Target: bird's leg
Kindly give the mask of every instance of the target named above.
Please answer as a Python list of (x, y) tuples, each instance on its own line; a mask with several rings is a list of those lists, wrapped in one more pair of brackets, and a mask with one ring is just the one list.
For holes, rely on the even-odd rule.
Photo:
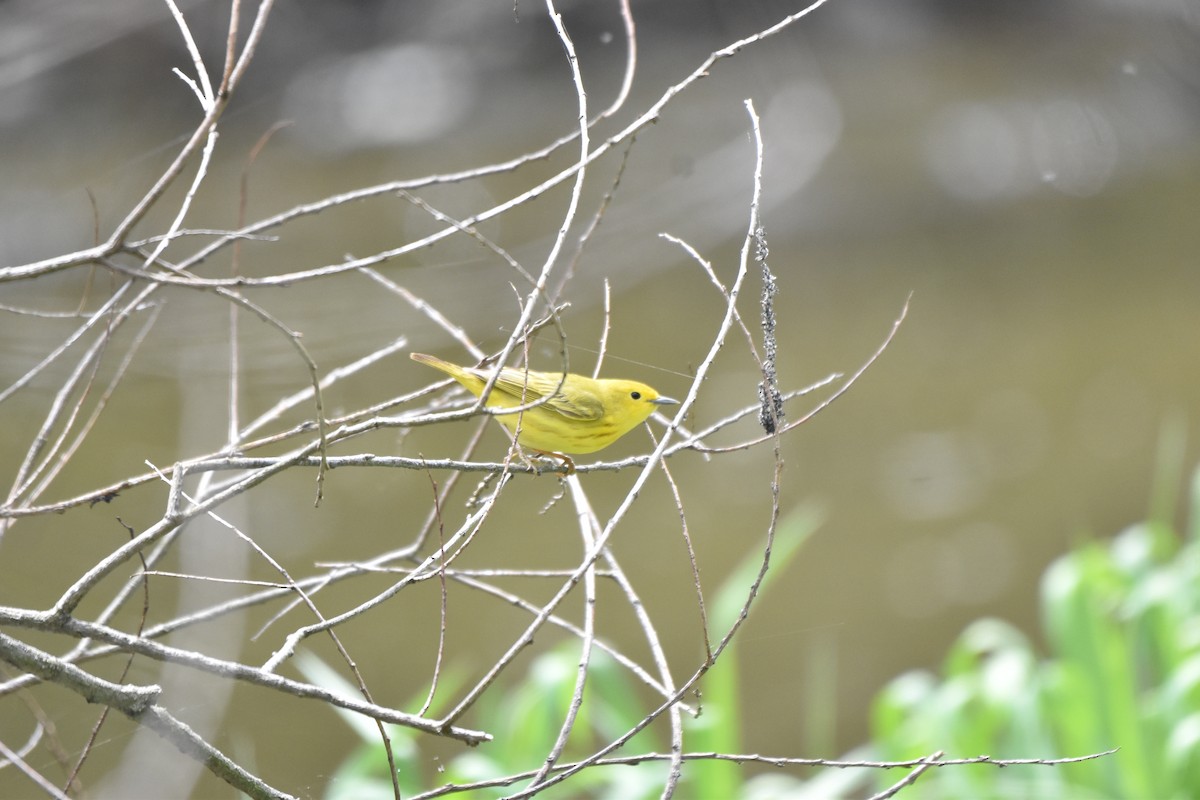
[(564, 471), (566, 475), (574, 474), (575, 470), (574, 462), (564, 454), (532, 448), (527, 451), (518, 442), (513, 442), (513, 449), (510, 453), (510, 457), (514, 454), (525, 464), (533, 469), (536, 475), (543, 474), (536, 461), (530, 455), (540, 456), (558, 462), (554, 470), (556, 472)]
[(540, 450), (533, 450), (538, 454), (557, 461), (565, 468), (565, 475), (571, 475), (575, 473), (575, 465), (572, 459), (564, 454), (555, 452)]
[(530, 454), (518, 443), (514, 441), (508, 457), (510, 460), (515, 456), (523, 464), (527, 467), (533, 470), (534, 474), (540, 476), (541, 469), (535, 459), (530, 457)]

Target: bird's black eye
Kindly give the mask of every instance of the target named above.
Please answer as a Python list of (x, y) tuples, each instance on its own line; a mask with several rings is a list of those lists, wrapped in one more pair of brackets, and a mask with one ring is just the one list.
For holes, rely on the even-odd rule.
[(641, 393), (637, 391), (632, 391), (630, 395), (632, 399), (637, 400), (641, 399)]

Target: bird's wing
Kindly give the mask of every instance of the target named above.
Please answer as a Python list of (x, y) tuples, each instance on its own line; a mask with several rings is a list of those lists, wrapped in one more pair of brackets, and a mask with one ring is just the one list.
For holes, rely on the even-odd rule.
[(595, 394), (590, 392), (575, 392), (572, 397), (565, 396), (559, 386), (562, 374), (553, 374), (530, 372), (512, 368), (503, 368), (494, 388), (523, 403), (531, 403), (551, 395), (541, 407), (547, 407), (569, 418), (583, 420), (596, 420), (602, 418), (604, 411), (603, 404)]

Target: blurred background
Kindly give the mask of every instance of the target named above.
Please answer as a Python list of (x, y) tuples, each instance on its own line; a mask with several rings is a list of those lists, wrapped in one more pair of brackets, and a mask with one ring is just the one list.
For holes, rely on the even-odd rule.
[[(1075, 541), (1112, 535), (1145, 516), (1164, 439), (1194, 464), (1200, 408), (1200, 224), (1200, 5), (1184, 0), (1035, 3), (834, 0), (782, 33), (720, 62), (637, 137), (613, 200), (564, 295), (572, 368), (590, 371), (603, 321), (603, 281), (613, 290), (607, 374), (637, 378), (677, 396), (709, 346), (722, 304), (705, 277), (660, 231), (685, 238), (731, 280), (747, 219), (754, 156), (743, 99), (754, 99), (766, 142), (764, 222), (779, 288), (780, 380), (791, 388), (857, 369), (879, 345), (911, 292), (911, 310), (893, 345), (846, 396), (786, 438), (783, 510), (819, 506), (826, 522), (743, 629), (745, 752), (832, 758), (865, 739), (869, 699), (892, 675), (934, 665), (970, 619), (998, 615), (1036, 636), (1038, 576)], [(187, 227), (234, 228), (246, 154), (271, 126), (286, 120), (250, 170), (246, 220), (382, 181), (458, 171), (516, 157), (573, 130), (577, 100), (545, 10), (534, 3), (297, 2), (277, 6), (247, 80), (224, 117), (216, 159)], [(166, 6), (152, 0), (3, 0), (0, 4), (0, 265), (14, 265), (75, 250), (106, 236), (174, 155), (201, 115), (193, 95), (170, 70), (191, 65)], [(207, 294), (166, 293), (169, 316), (135, 360), (107, 416), (49, 499), (59, 499), (224, 444), (228, 347), (227, 305)], [(299, 574), (317, 560), (353, 560), (393, 547), (400, 522), (429, 505), (425, 478), (350, 469), (332, 475), (321, 510), (311, 510), (311, 474), (284, 478), (267, 501), (229, 513)], [(300, 332), (323, 371), (406, 336), (411, 348), (465, 361), (461, 348), (396, 297), (353, 275), (250, 294)], [(788, 2), (634, 2), (639, 68), (626, 108), (594, 133), (594, 143), (620, 130), (714, 51), (801, 8)], [(136, 528), (162, 513), (159, 494), (17, 525), (0, 549), (0, 604), (51, 603), (80, 570), (126, 535), (114, 517)], [(676, 461), (706, 585), (762, 543), (770, 470), (766, 451)], [(242, 248), (240, 270), (256, 276), (309, 268), (398, 246), (435, 227), (421, 211), (394, 195), (338, 208)], [(503, 343), (516, 312), (515, 276), (474, 242), (455, 239), (379, 267), (388, 276), (435, 304), (486, 348)], [(681, 665), (701, 657), (684, 550), (663, 485), (615, 545)], [(253, 753), (262, 769), (298, 776), (314, 795), (353, 743), (332, 720), (318, 742), (274, 719), (269, 733), (286, 748), (255, 748), (255, 692), (238, 686), (233, 707), (197, 700), (194, 710), (235, 756)], [(616, 97), (627, 52), (614, 3), (560, 3), (577, 48), (593, 114)], [(243, 401), (250, 417), (308, 380), (285, 339), (250, 318), (243, 322)], [(37, 281), (0, 284), (0, 306), (61, 312), (99, 305), (111, 279), (79, 269)], [(554, 509), (543, 532), (479, 542), (476, 565), (568, 564), (578, 548), (566, 509)], [(61, 342), (76, 322), (0, 312), (0, 381), (6, 388)], [(566, 152), (516, 172), (432, 189), (420, 196), (460, 217), (513, 196), (570, 163)], [(484, 228), (533, 271), (540, 267), (568, 196), (562, 188)], [(0, 477), (10, 482), (58, 383), (47, 375), (0, 406)], [(756, 372), (733, 338), (695, 412), (698, 425), (755, 401)], [(432, 379), (401, 353), (328, 397), (333, 412), (385, 399)], [(430, 666), (403, 643), (371, 631), (353, 652), (386, 657), (398, 702), (415, 694)], [(362, 443), (365, 452), (450, 456), (467, 431), (458, 426)], [(221, 63), (227, 3), (181, 2), (208, 63)], [(212, 527), (179, 562), (229, 571), (248, 555)], [(615, 180), (622, 150), (597, 163), (585, 199), (593, 209)], [(631, 472), (584, 477), (601, 497), (621, 498)], [(513, 494), (538, 509), (557, 488), (547, 478), (517, 486)], [(476, 640), (502, 647), (517, 628), (481, 618)], [(812, 726), (815, 680), (837, 700), (833, 718)], [(134, 734), (126, 726), (102, 744), (116, 772)], [(91, 726), (78, 704), (63, 701), (59, 729)], [(138, 230), (147, 235), (164, 229), (171, 203)], [(504, 439), (490, 430), (483, 455), (499, 456)], [(164, 680), (157, 665), (140, 665), (132, 678)], [(637, 432), (614, 455), (649, 447)], [(226, 252), (201, 274), (229, 274)], [(0, 720), (6, 742), (28, 725)], [(178, 608), (211, 599), (182, 590)], [(549, 367), (556, 349), (550, 340), (536, 355)], [(0, 796), (19, 780), (0, 773)], [(418, 635), (397, 619), (396, 636)]]

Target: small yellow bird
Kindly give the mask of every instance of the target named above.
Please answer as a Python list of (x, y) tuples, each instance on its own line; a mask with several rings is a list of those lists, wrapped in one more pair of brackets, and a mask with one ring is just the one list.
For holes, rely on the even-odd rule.
[[(574, 472), (574, 462), (564, 454), (586, 454), (602, 450), (647, 419), (657, 406), (678, 403), (640, 382), (615, 379), (594, 379), (575, 374), (550, 373), (503, 367), (485, 403), (488, 408), (505, 408), (531, 404), (549, 396), (544, 403), (520, 412), (498, 415), (497, 420), (513, 433), (519, 445), (563, 461), (569, 474)], [(464, 367), (422, 353), (411, 353), (410, 358), (447, 373), (476, 396), (480, 396), (494, 370)]]

